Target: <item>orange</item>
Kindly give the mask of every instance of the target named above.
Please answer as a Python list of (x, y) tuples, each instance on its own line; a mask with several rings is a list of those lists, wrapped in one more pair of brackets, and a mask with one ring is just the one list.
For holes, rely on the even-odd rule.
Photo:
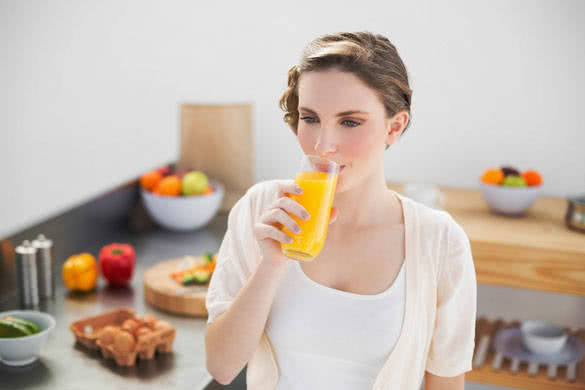
[(145, 173), (140, 179), (140, 183), (142, 187), (146, 190), (152, 191), (158, 184), (161, 181), (162, 177), (161, 173), (157, 171), (152, 171)]
[(485, 183), (497, 185), (501, 185), (503, 183), (504, 179), (504, 172), (500, 169), (487, 169), (482, 176), (481, 180)]
[(178, 176), (174, 175), (170, 175), (163, 178), (154, 189), (154, 193), (161, 195), (168, 196), (179, 196), (181, 193), (181, 181)]
[(538, 172), (534, 170), (526, 170), (522, 175), (524, 178), (528, 186), (537, 186), (542, 184), (542, 177), (539, 172)]
[(203, 194), (206, 195), (208, 195), (213, 193), (213, 189), (209, 186), (204, 190)]

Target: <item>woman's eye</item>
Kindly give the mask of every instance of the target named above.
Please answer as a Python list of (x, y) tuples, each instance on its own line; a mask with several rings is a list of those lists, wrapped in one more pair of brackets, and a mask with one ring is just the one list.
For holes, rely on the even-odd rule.
[(353, 120), (351, 120), (347, 119), (342, 121), (342, 125), (346, 126), (347, 127), (356, 127), (362, 124), (361, 123)]
[(306, 116), (299, 118), (306, 123), (318, 123), (318, 119), (314, 117), (309, 116)]

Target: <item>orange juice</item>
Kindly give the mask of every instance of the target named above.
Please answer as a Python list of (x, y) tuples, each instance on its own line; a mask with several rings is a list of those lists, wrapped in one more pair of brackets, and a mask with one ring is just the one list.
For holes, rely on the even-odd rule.
[(311, 261), (320, 253), (325, 241), (329, 222), (330, 212), (332, 206), (338, 175), (325, 172), (300, 172), (295, 178), (295, 183), (303, 189), (302, 195), (288, 195), (305, 207), (310, 216), (309, 220), (302, 220), (293, 215), (291, 215), (301, 228), (301, 233), (295, 234), (286, 228), (282, 228), (284, 232), (293, 238), (293, 242), (289, 244), (281, 244), (283, 253), (289, 257), (299, 260), (307, 261)]

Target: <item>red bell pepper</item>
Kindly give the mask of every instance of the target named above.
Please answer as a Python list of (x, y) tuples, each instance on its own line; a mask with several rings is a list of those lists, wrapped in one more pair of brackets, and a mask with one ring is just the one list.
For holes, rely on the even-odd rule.
[(109, 283), (119, 286), (124, 286), (132, 278), (135, 262), (135, 252), (133, 247), (128, 244), (113, 243), (102, 248), (99, 254), (99, 261), (102, 274)]

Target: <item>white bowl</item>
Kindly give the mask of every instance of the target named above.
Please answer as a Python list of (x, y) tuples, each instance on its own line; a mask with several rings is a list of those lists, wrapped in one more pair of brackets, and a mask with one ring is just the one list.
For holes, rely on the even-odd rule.
[(480, 190), (490, 209), (497, 213), (508, 215), (520, 215), (524, 213), (530, 208), (541, 192), (541, 186), (512, 187), (496, 185), (480, 182)]
[(523, 342), (527, 349), (536, 354), (553, 354), (559, 352), (564, 346), (568, 337), (567, 333), (562, 328), (545, 321), (523, 321), (521, 328)]
[(0, 338), (0, 361), (5, 364), (11, 366), (20, 366), (32, 363), (37, 359), (41, 349), (46, 342), (49, 336), (56, 324), (55, 319), (50, 315), (44, 312), (28, 310), (22, 311), (6, 311), (0, 313), (0, 319), (8, 316), (12, 316), (33, 322), (39, 325), (41, 331), (33, 335), (13, 338)]
[(220, 183), (210, 180), (210, 185), (213, 189), (213, 193), (206, 195), (180, 196), (174, 197), (157, 195), (141, 188), (141, 195), (148, 213), (159, 225), (170, 230), (183, 231), (193, 230), (201, 227), (207, 224), (217, 213), (221, 205), (224, 194), (224, 188)]

